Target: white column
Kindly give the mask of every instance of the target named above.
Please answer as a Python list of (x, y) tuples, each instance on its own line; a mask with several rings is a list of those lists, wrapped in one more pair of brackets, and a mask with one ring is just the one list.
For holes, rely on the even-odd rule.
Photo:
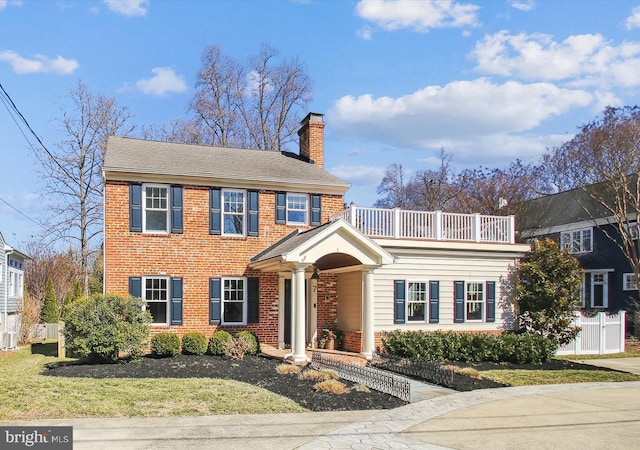
[(306, 300), (305, 293), (305, 271), (306, 265), (296, 265), (293, 270), (292, 309), (293, 326), (292, 327), (292, 357), (294, 361), (306, 361), (306, 341), (305, 318), (306, 314), (305, 307)]
[(372, 358), (375, 345), (374, 324), (374, 285), (374, 273), (373, 275), (374, 268), (367, 267), (364, 272), (364, 288), (363, 297), (362, 320), (362, 329), (363, 347), (362, 354), (368, 359)]

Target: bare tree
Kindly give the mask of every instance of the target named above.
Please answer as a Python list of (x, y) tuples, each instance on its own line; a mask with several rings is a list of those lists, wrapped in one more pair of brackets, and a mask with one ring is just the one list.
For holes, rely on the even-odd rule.
[(386, 168), (384, 176), (377, 189), (377, 194), (384, 194), (385, 196), (377, 200), (373, 206), (383, 208), (402, 208), (407, 209), (412, 207), (412, 202), (409, 188), (405, 182), (406, 173), (402, 165), (394, 163)]
[(41, 241), (32, 241), (27, 244), (27, 248), (30, 258), (25, 264), (25, 284), (29, 293), (31, 300), (42, 307), (45, 296), (47, 280), (52, 279), (59, 310), (61, 311), (63, 303), (73, 290), (75, 284), (82, 279), (82, 269), (78, 261), (78, 255), (71, 250), (64, 253), (57, 252)]
[(551, 188), (545, 180), (542, 167), (532, 164), (523, 164), (520, 160), (516, 160), (505, 169), (491, 169), (483, 167), (465, 170), (461, 173), (458, 181), (461, 185), (453, 207), (457, 212), (478, 213), (492, 215), (519, 215), (523, 202), (551, 192)]
[(62, 131), (67, 137), (57, 143), (54, 150), (43, 148), (38, 156), (46, 185), (46, 194), (52, 198), (49, 228), (53, 238), (74, 242), (79, 250), (81, 267), (83, 272), (83, 291), (87, 294), (92, 246), (99, 241), (102, 231), (103, 216), (102, 167), (108, 135), (126, 135), (134, 128), (126, 126), (130, 115), (128, 108), (119, 106), (114, 99), (91, 93), (85, 84), (80, 81), (68, 92), (66, 103), (61, 105), (62, 117), (58, 121)]
[(272, 150), (281, 150), (289, 143), (296, 139), (300, 116), (311, 98), (311, 82), (299, 58), (278, 61), (278, 51), (264, 43), (258, 53), (243, 64), (222, 53), (218, 46), (206, 47), (201, 58), (202, 65), (197, 75), (196, 93), (188, 105), (188, 112), (193, 115), (186, 120), (176, 120), (167, 125), (156, 127), (147, 127), (144, 131), (145, 136), (175, 142)]
[[(636, 280), (640, 280), (640, 254), (638, 246), (637, 224), (640, 214), (640, 107), (627, 107), (617, 108), (607, 107), (601, 116), (582, 126), (580, 131), (573, 139), (554, 149), (544, 157), (549, 177), (560, 189), (575, 189), (576, 199), (605, 235), (618, 246), (625, 256), (635, 274)], [(613, 226), (614, 234), (609, 228), (594, 220), (601, 218), (607, 219), (609, 225)]]
[(464, 188), (464, 184), (459, 180), (459, 176), (454, 174), (451, 167), (451, 155), (446, 153), (443, 148), (440, 153), (440, 167), (436, 170), (424, 170), (418, 171), (411, 181), (409, 190), (413, 200), (414, 208), (430, 211), (441, 210), (447, 210), (453, 201), (457, 198)]

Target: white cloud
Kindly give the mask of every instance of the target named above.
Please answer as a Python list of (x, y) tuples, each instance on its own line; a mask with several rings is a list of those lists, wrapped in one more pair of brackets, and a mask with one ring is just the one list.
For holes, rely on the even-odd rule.
[(145, 16), (147, 13), (147, 9), (149, 4), (149, 0), (103, 0), (110, 10), (116, 13), (121, 14), (128, 17)]
[(187, 86), (184, 77), (177, 75), (170, 67), (158, 67), (151, 70), (154, 75), (152, 78), (138, 80), (135, 85), (138, 90), (145, 94), (148, 94), (156, 96), (162, 96), (170, 92), (174, 92), (178, 93), (187, 91)]
[(535, 1), (533, 0), (513, 0), (515, 1), (511, 1), (511, 6), (516, 9), (521, 11), (526, 12), (533, 10), (535, 7)]
[(470, 56), (476, 60), (475, 71), (483, 73), (508, 77), (516, 77), (526, 80), (564, 81), (572, 87), (598, 86), (602, 88), (616, 86), (640, 86), (640, 42), (625, 42), (617, 46), (608, 41), (600, 34), (587, 34), (570, 36), (561, 42), (554, 41), (552, 36), (544, 34), (511, 34), (504, 30), (495, 34), (485, 36), (483, 40), (478, 42)]
[(52, 73), (64, 75), (70, 74), (79, 68), (79, 63), (73, 59), (67, 59), (61, 56), (52, 59), (43, 55), (35, 55), (33, 59), (26, 59), (14, 51), (10, 50), (0, 51), (0, 61), (6, 61), (10, 63), (14, 72), (18, 74), (39, 73)]
[(0, 10), (6, 9), (5, 8), (10, 5), (19, 6), (23, 5), (22, 4), (22, 1), (20, 0), (0, 0)]
[(384, 175), (385, 168), (362, 165), (340, 165), (331, 168), (328, 171), (339, 178), (353, 184), (364, 185), (377, 186)]
[(452, 27), (475, 26), (479, 24), (477, 16), (478, 6), (469, 3), (465, 4), (448, 0), (361, 0), (356, 6), (356, 13), (362, 18), (373, 22), (388, 31), (407, 28), (420, 32), (426, 32), (430, 29)]
[(372, 36), (372, 30), (370, 26), (363, 26), (363, 27), (359, 29), (357, 33), (359, 37), (365, 40), (371, 40)]
[(640, 26), (640, 6), (637, 6), (633, 8), (631, 12), (631, 16), (630, 16), (626, 19), (625, 24), (628, 30), (631, 30), (635, 28), (639, 28)]
[(451, 140), (469, 140), (491, 135), (522, 132), (534, 129), (550, 118), (564, 114), (573, 108), (591, 106), (596, 99), (591, 93), (580, 90), (563, 89), (548, 83), (538, 83), (524, 84), (513, 81), (495, 84), (483, 78), (470, 81), (456, 81), (443, 86), (428, 86), (414, 93), (397, 98), (386, 97), (374, 98), (368, 94), (357, 97), (345, 96), (336, 101), (327, 114), (332, 128), (343, 136), (378, 142), (398, 147), (438, 149), (442, 147), (448, 148)]

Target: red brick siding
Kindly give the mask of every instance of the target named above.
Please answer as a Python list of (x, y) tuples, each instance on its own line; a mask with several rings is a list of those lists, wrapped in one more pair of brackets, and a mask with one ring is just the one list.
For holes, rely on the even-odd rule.
[[(155, 331), (171, 329), (181, 335), (190, 331), (200, 331), (210, 336), (217, 327), (208, 324), (209, 308), (209, 278), (229, 276), (238, 277), (249, 277), (256, 276), (260, 278), (260, 323), (241, 327), (226, 327), (234, 331), (246, 328), (256, 332), (264, 343), (277, 344), (278, 318), (278, 275), (274, 273), (259, 273), (248, 269), (249, 259), (300, 226), (275, 225), (275, 191), (261, 191), (259, 199), (259, 216), (260, 228), (258, 237), (232, 237), (209, 235), (209, 187), (185, 185), (183, 193), (183, 218), (184, 232), (180, 234), (155, 235), (129, 232), (129, 182), (107, 181), (105, 185), (105, 231), (104, 242), (105, 264), (104, 284), (106, 292), (128, 294), (128, 280), (130, 276), (157, 275), (183, 277), (183, 326), (154, 326)], [(322, 218), (325, 223), (331, 215), (341, 211), (344, 205), (343, 197), (338, 195), (322, 195)]]

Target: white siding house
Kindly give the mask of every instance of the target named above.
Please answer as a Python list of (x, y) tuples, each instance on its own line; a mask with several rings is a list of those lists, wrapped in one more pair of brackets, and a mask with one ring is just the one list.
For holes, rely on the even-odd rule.
[(24, 281), (24, 262), (28, 257), (24, 254), (10, 246), (6, 243), (0, 232), (0, 321), (1, 341), (0, 346), (5, 349), (10, 348), (15, 348), (17, 345), (21, 322), (21, 314), (23, 303)]

